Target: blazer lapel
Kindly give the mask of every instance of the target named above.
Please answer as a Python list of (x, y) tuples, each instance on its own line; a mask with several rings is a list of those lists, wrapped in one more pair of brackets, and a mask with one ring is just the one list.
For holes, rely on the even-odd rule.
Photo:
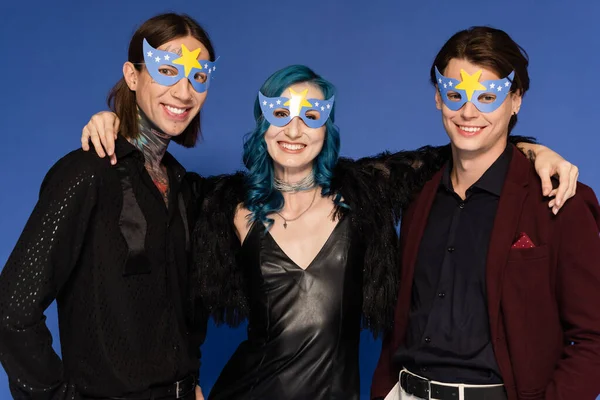
[(492, 337), (497, 337), (499, 326), (499, 316), (502, 284), (510, 250), (515, 237), (522, 209), (527, 193), (527, 188), (530, 172), (531, 174), (530, 162), (518, 149), (514, 149), (513, 155), (501, 194), (490, 240), (487, 258), (486, 281), (489, 319)]

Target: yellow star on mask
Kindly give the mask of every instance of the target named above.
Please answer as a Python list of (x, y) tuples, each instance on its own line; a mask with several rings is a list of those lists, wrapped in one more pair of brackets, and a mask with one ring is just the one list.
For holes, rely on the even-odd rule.
[(182, 54), (180, 58), (173, 60), (173, 64), (181, 65), (185, 66), (184, 67), (185, 76), (188, 77), (189, 73), (190, 73), (192, 68), (203, 69), (197, 59), (201, 51), (201, 47), (195, 50), (190, 52), (184, 44), (181, 45), (182, 50)]
[(290, 91), (291, 99), (284, 103), (284, 106), (290, 106), (290, 117), (292, 118), (299, 115), (300, 111), (304, 106), (308, 107), (312, 107), (312, 104), (307, 101), (306, 96), (309, 89), (306, 89), (300, 93), (295, 92), (291, 87), (289, 90)]
[(486, 90), (487, 88), (478, 81), (482, 73), (482, 69), (478, 71), (472, 75), (470, 75), (465, 71), (461, 68), (460, 73), (462, 81), (454, 87), (457, 89), (465, 90), (467, 96), (467, 100), (470, 101), (475, 90)]

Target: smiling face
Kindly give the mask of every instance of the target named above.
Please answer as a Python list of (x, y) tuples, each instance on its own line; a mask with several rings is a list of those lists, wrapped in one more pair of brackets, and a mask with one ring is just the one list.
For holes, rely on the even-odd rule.
[[(456, 150), (473, 154), (481, 154), (491, 151), (502, 151), (506, 146), (508, 134), (508, 127), (511, 116), (519, 111), (521, 103), (521, 95), (514, 93), (510, 93), (498, 108), (490, 112), (482, 112), (470, 101), (466, 102), (460, 109), (454, 111), (447, 107), (442, 100), (440, 91), (436, 89), (435, 100), (437, 108), (442, 111), (442, 121), (453, 146)], [(464, 76), (479, 76), (478, 81), (498, 80), (505, 77), (499, 77), (495, 72), (463, 59), (452, 58), (442, 74), (446, 77), (462, 81)], [(496, 97), (489, 93), (482, 93), (477, 97), (477, 101), (482, 104), (490, 104), (496, 102)], [(450, 90), (446, 94), (448, 101), (460, 101), (459, 94)]]
[[(323, 147), (325, 139), (326, 129), (325, 125), (315, 128), (308, 127), (300, 117), (296, 116), (286, 125), (279, 127), (271, 123), (264, 136), (268, 152), (274, 163), (275, 170), (280, 174), (282, 170), (305, 176), (312, 168), (313, 164)], [(325, 99), (319, 87), (309, 83), (303, 82), (288, 86), (280, 96), (291, 97), (293, 93), (303, 93), (306, 99)], [(273, 116), (277, 118), (288, 118), (290, 110), (283, 108), (273, 110)], [(313, 119), (320, 118), (316, 111), (308, 111), (305, 117)]]
[[(140, 71), (136, 70), (132, 64), (128, 62), (123, 67), (124, 77), (130, 89), (136, 92), (136, 98), (137, 104), (151, 121), (168, 136), (177, 136), (181, 134), (199, 112), (206, 99), (207, 91), (198, 94), (188, 79), (182, 79), (170, 86), (158, 84), (150, 75), (146, 67)], [(202, 43), (192, 36), (187, 36), (174, 39), (161, 45), (158, 49), (182, 55), (182, 45), (191, 51), (201, 49), (196, 60), (209, 60), (210, 54)], [(165, 66), (164, 68), (160, 68), (158, 72), (166, 76), (177, 73), (171, 67)], [(197, 79), (205, 79), (202, 75)]]

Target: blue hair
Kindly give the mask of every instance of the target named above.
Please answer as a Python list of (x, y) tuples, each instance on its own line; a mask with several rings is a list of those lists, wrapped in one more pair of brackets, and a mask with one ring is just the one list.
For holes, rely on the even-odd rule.
[[(284, 204), (284, 199), (281, 193), (273, 188), (274, 174), (273, 160), (268, 153), (264, 135), (271, 124), (263, 117), (257, 94), (254, 107), (254, 115), (256, 122), (256, 127), (244, 137), (244, 146), (243, 161), (248, 171), (246, 181), (247, 192), (244, 205), (251, 213), (250, 221), (260, 221), (270, 227), (275, 220), (266, 216), (282, 209)], [(315, 85), (321, 89), (326, 100), (335, 94), (335, 86), (304, 65), (292, 65), (279, 70), (270, 76), (262, 86), (260, 90), (262, 94), (268, 97), (276, 97), (281, 96), (285, 89), (292, 85), (305, 82)], [(334, 168), (338, 160), (340, 147), (339, 129), (335, 125), (335, 102), (325, 125), (326, 129), (325, 140), (323, 148), (315, 160), (313, 169), (316, 184), (322, 188), (321, 195), (325, 196), (330, 195), (331, 180)], [(339, 193), (335, 199), (336, 204), (341, 201)]]

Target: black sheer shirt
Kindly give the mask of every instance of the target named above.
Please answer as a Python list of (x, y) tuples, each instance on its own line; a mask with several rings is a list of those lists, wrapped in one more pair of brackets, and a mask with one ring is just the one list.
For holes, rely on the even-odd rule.
[[(170, 384), (191, 374), (197, 377), (199, 368), (199, 347), (205, 337), (206, 321), (192, 321), (193, 307), (189, 294), (190, 227), (195, 219), (196, 200), (183, 168), (169, 153), (165, 154), (163, 161), (168, 170), (170, 193), (168, 208), (145, 169), (143, 154), (123, 138), (116, 141), (117, 166), (113, 166), (91, 152), (75, 151), (60, 159), (50, 170), (43, 181), (38, 201), (21, 235), (0, 276), (0, 359), (9, 377), (11, 392), (15, 398), (58, 399), (76, 398), (80, 395), (94, 397), (114, 397), (143, 391), (152, 386)], [(45, 323), (44, 311), (55, 298), (57, 302), (62, 359), (53, 351), (51, 335)]]

